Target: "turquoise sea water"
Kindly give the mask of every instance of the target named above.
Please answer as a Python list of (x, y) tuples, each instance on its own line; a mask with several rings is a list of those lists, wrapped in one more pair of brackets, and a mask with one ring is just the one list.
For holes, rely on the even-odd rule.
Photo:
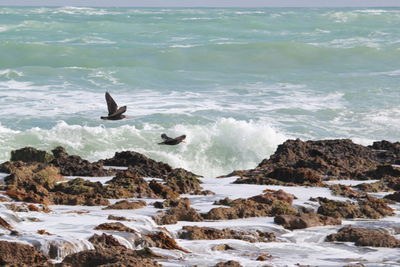
[[(225, 174), (235, 169), (252, 168), (275, 150), (276, 146), (288, 138), (316, 139), (335, 138), (350, 138), (359, 143), (368, 144), (375, 140), (399, 141), (400, 134), (400, 8), (349, 9), (307, 8), (222, 9), (106, 8), (13, 8), (1, 7), (0, 13), (0, 162), (8, 159), (10, 150), (28, 145), (48, 150), (57, 145), (63, 145), (70, 151), (92, 160), (112, 156), (115, 151), (134, 150), (156, 159), (208, 176)], [(104, 96), (105, 91), (109, 91), (119, 105), (128, 105), (127, 115), (132, 119), (114, 122), (103, 121), (98, 118), (107, 113)], [(187, 143), (173, 147), (157, 146), (162, 132), (172, 136), (184, 134), (188, 136)]]

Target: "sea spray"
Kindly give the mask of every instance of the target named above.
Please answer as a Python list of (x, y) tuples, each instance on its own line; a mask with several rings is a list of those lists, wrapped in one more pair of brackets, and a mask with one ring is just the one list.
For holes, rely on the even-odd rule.
[[(2, 127), (0, 133), (2, 144), (0, 149), (1, 161), (9, 160), (9, 154), (11, 150), (27, 146), (31, 146), (48, 151), (59, 145), (64, 146), (70, 154), (77, 154), (92, 161), (114, 156), (115, 152), (130, 150), (145, 154), (151, 158), (168, 163), (175, 167), (181, 167), (205, 176), (213, 176), (226, 174), (236, 169), (244, 169), (253, 168), (263, 159), (272, 154), (278, 145), (287, 139), (286, 135), (278, 131), (266, 123), (250, 121), (250, 122), (236, 120), (232, 118), (222, 118), (215, 122), (204, 125), (178, 124), (169, 130), (159, 125), (146, 125), (144, 129), (139, 129), (134, 126), (125, 125), (113, 128), (108, 128), (103, 125), (95, 127), (70, 125), (62, 121), (52, 128), (48, 130), (35, 127), (24, 131), (15, 131)], [(177, 136), (184, 133), (188, 136), (186, 142), (175, 146), (161, 146), (157, 144), (161, 139), (160, 135), (164, 132), (171, 136)]]

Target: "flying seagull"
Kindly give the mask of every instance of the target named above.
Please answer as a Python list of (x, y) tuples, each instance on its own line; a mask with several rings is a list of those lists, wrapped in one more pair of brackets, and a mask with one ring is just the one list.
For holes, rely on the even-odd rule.
[(124, 115), (121, 115), (126, 112), (127, 108), (126, 106), (121, 106), (123, 107), (118, 108), (118, 106), (114, 100), (108, 92), (106, 92), (105, 95), (106, 100), (108, 109), (108, 116), (102, 116), (101, 119), (106, 120), (120, 120), (126, 118), (128, 117)]
[(172, 138), (168, 137), (164, 132), (161, 136), (161, 137), (164, 141), (160, 143), (157, 144), (162, 145), (176, 145), (182, 142), (184, 142), (184, 140), (186, 137), (186, 135), (178, 136), (180, 137)]

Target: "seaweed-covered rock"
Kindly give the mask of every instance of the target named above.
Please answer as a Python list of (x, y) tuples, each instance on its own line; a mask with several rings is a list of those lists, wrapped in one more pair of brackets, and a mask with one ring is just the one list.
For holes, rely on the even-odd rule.
[(400, 191), (398, 191), (392, 194), (387, 195), (383, 198), (391, 200), (398, 202), (400, 202)]
[(396, 142), (392, 143), (388, 141), (384, 140), (380, 141), (378, 141), (373, 143), (373, 145), (369, 147), (375, 150), (377, 160), (382, 163), (387, 164), (400, 164), (400, 142)]
[(52, 154), (45, 152), (47, 151), (37, 150), (36, 148), (30, 147), (25, 147), (20, 149), (11, 151), (11, 161), (33, 162), (44, 163), (50, 163), (54, 158)]
[(375, 168), (380, 164), (376, 159), (375, 152), (370, 148), (355, 144), (350, 140), (346, 139), (314, 141), (305, 141), (297, 140), (288, 140), (278, 147), (275, 153), (268, 159), (264, 159), (254, 170), (241, 171), (237, 171), (227, 176), (238, 175), (241, 177), (234, 183), (244, 183), (271, 184), (283, 183), (287, 185), (299, 185), (319, 186), (323, 185), (322, 178), (327, 179), (331, 178), (340, 179), (368, 179), (365, 173)]
[(155, 247), (158, 247), (163, 249), (167, 249), (171, 250), (174, 249), (182, 251), (186, 253), (189, 253), (189, 251), (179, 246), (175, 240), (171, 237), (165, 233), (160, 231), (160, 232), (145, 235), (151, 240), (151, 245)]
[(104, 233), (101, 235), (99, 235), (95, 234), (89, 238), (89, 242), (91, 242), (97, 250), (98, 249), (103, 249), (115, 247), (124, 247), (122, 248), (126, 247), (123, 245), (111, 235), (108, 235)]
[(119, 222), (114, 222), (116, 223), (103, 223), (99, 225), (94, 228), (96, 230), (114, 231), (133, 233), (136, 233), (136, 231)]
[(146, 258), (149, 254), (144, 254), (140, 251), (119, 247), (112, 247), (114, 248), (109, 248), (93, 250), (85, 250), (77, 253), (71, 254), (64, 258), (62, 263), (64, 266), (83, 267), (91, 266), (124, 267), (159, 267), (163, 266), (150, 259), (155, 257), (152, 254), (151, 258)]
[(13, 266), (40, 266), (47, 265), (48, 257), (43, 254), (42, 252), (37, 250), (33, 247), (29, 245), (16, 242), (0, 241), (0, 265), (2, 266), (6, 265)]
[(170, 187), (174, 191), (180, 194), (201, 194), (201, 190), (200, 181), (198, 178), (199, 176), (180, 168), (176, 168), (178, 169), (174, 169), (163, 179), (166, 181), (166, 185)]
[(146, 206), (146, 202), (142, 200), (137, 201), (133, 202), (125, 200), (121, 200), (112, 205), (110, 205), (104, 208), (105, 209), (138, 209), (142, 208)]
[(374, 193), (379, 192), (386, 192), (390, 190), (390, 189), (382, 180), (377, 182), (371, 183), (362, 183), (355, 186), (357, 189), (363, 192), (370, 192)]
[(118, 172), (115, 177), (111, 180), (107, 182), (106, 192), (107, 190), (106, 196), (109, 198), (116, 198), (114, 199), (123, 198), (160, 198), (150, 187), (146, 181), (142, 178), (137, 176), (133, 173), (128, 170), (123, 172)]
[(197, 240), (205, 240), (228, 239), (234, 239), (243, 240), (249, 242), (271, 242), (276, 241), (276, 237), (273, 233), (269, 232), (264, 232), (257, 230), (256, 232), (240, 231), (227, 228), (223, 229), (219, 229), (207, 227), (189, 226), (184, 226), (178, 235), (180, 239)]
[[(204, 219), (215, 220), (220, 220), (235, 219), (253, 217), (259, 217), (272, 216), (284, 214), (296, 214), (297, 210), (291, 206), (288, 202), (281, 200), (273, 200), (271, 204), (266, 204), (255, 201), (250, 198), (248, 199), (238, 199), (232, 200), (224, 199), (225, 205), (231, 206), (227, 208), (221, 207), (211, 209), (208, 213), (203, 215)], [(265, 200), (261, 198), (262, 201), (266, 201)]]
[(287, 193), (284, 191), (280, 189), (280, 190), (269, 192), (259, 195), (251, 197), (249, 199), (259, 203), (270, 204), (271, 204), (276, 200), (280, 200), (286, 202), (290, 205), (292, 205), (293, 201), (296, 197), (293, 194)]
[(346, 202), (331, 200), (324, 198), (318, 198), (320, 205), (317, 212), (320, 214), (337, 218), (366, 218), (379, 219), (388, 216), (394, 215), (393, 210), (381, 199), (375, 199), (371, 197), (367, 197), (366, 199), (358, 200), (358, 203)]
[(278, 224), (283, 226), (284, 228), (292, 230), (297, 229), (302, 229), (310, 227), (318, 226), (333, 225), (340, 225), (341, 221), (340, 219), (322, 215), (314, 213), (300, 213), (302, 214), (290, 215), (279, 215), (274, 218), (274, 222)]
[(153, 191), (156, 195), (160, 196), (165, 199), (174, 199), (179, 198), (179, 194), (172, 190), (170, 187), (163, 185), (155, 180), (151, 180), (149, 184), (149, 186)]
[(194, 209), (190, 207), (190, 200), (186, 198), (175, 200), (168, 200), (169, 204), (168, 204), (171, 208), (166, 212), (162, 212), (158, 215), (153, 217), (154, 221), (159, 225), (168, 224), (174, 224), (180, 221), (191, 221), (196, 222), (203, 221), (203, 219), (199, 213)]
[(383, 247), (396, 248), (400, 248), (400, 241), (392, 236), (384, 232), (378, 230), (361, 228), (354, 227), (350, 226), (347, 226), (340, 229), (336, 234), (332, 234), (326, 237), (326, 241), (331, 242), (335, 241), (346, 242), (354, 242), (356, 246), (364, 246)]
[(109, 176), (114, 172), (107, 170), (105, 170), (102, 163), (92, 163), (76, 155), (69, 155), (65, 150), (65, 148), (61, 147), (57, 147), (51, 151), (55, 158), (50, 162), (60, 169), (61, 174), (68, 176)]
[(332, 191), (333, 195), (337, 195), (344, 196), (344, 197), (358, 199), (367, 195), (359, 192), (358, 192), (351, 187), (346, 185), (338, 184), (334, 184), (329, 186), (329, 189)]
[(230, 261), (222, 262), (217, 263), (217, 264), (213, 266), (215, 267), (242, 267), (242, 266), (239, 262), (231, 260)]

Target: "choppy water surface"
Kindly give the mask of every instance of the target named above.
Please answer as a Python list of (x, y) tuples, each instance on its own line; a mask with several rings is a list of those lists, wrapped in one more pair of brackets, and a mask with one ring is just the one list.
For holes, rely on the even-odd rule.
[[(92, 160), (107, 157), (120, 150), (135, 150), (156, 159), (208, 176), (224, 174), (236, 169), (251, 168), (273, 152), (278, 144), (289, 138), (317, 139), (328, 138), (349, 138), (364, 144), (383, 139), (394, 141), (400, 140), (400, 8), (373, 9), (196, 9), (72, 8), (11, 8), (1, 7), (0, 15), (0, 162), (8, 159), (10, 150), (28, 145), (48, 150), (57, 145), (63, 145), (71, 152)], [(107, 89), (119, 104), (128, 106), (127, 115), (133, 119), (115, 122), (103, 122), (98, 118), (106, 113), (104, 94)], [(164, 131), (171, 136), (185, 134), (189, 137), (186, 144), (175, 147), (160, 147), (156, 144)]]

